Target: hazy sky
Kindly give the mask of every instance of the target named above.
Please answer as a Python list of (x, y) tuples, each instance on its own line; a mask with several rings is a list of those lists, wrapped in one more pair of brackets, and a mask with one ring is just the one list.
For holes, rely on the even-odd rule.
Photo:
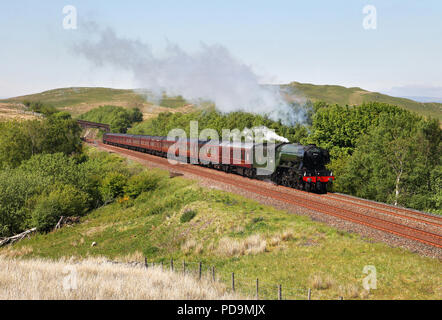
[[(95, 22), (100, 28), (111, 27), (119, 37), (139, 40), (151, 46), (152, 51), (160, 54), (169, 41), (187, 52), (197, 51), (202, 43), (209, 45), (220, 44), (229, 50), (230, 54), (251, 67), (264, 83), (287, 83), (292, 81), (362, 87), (369, 90), (391, 92), (397, 95), (442, 97), (442, 2), (437, 0), (414, 1), (402, 0), (338, 0), (332, 1), (226, 0), (148, 1), (72, 0), (68, 1), (52, 0), (0, 1), (0, 97), (7, 97), (67, 86), (103, 86), (129, 88), (135, 86), (131, 74), (114, 68), (98, 68), (71, 49), (75, 43), (89, 37), (85, 23)], [(78, 15), (78, 29), (65, 31), (62, 24), (65, 16), (62, 11), (65, 5), (75, 5)], [(377, 29), (363, 29), (363, 7), (371, 4), (377, 9)]]

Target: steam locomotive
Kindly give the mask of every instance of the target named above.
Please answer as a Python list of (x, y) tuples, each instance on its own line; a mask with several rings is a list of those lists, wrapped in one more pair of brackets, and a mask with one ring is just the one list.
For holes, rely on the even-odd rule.
[(211, 168), (241, 175), (246, 177), (265, 180), (269, 179), (277, 184), (310, 192), (326, 193), (335, 179), (331, 171), (327, 170), (326, 165), (330, 160), (328, 151), (313, 145), (304, 146), (299, 144), (283, 143), (263, 143), (223, 141), (215, 142), (210, 140), (182, 139), (157, 136), (104, 133), (103, 138), (103, 143), (132, 150), (189, 163), (205, 166)]

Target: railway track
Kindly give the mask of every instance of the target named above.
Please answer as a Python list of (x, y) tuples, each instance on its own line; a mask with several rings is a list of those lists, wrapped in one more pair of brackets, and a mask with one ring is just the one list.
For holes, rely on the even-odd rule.
[(393, 214), (398, 214), (394, 212), (402, 212), (402, 215), (414, 220), (419, 220), (442, 227), (442, 218), (434, 215), (422, 213), (414, 210), (404, 208), (394, 207), (390, 205), (385, 204), (345, 195), (333, 193), (334, 194), (327, 194), (326, 197), (333, 199), (338, 199), (341, 201), (355, 203), (360, 206), (365, 203), (364, 207), (381, 208), (377, 210), (380, 210), (384, 209)]
[[(173, 165), (175, 171), (184, 172), (228, 185), (265, 197), (281, 202), (303, 208), (318, 213), (334, 217), (403, 238), (415, 241), (436, 248), (442, 248), (442, 224), (439, 223), (442, 219), (422, 213), (404, 209), (394, 210), (390, 206), (365, 200), (361, 201), (357, 198), (335, 194), (321, 195), (313, 194), (285, 187), (271, 185), (265, 182), (250, 179), (235, 175), (209, 169), (202, 167), (184, 164)], [(139, 152), (113, 146), (105, 145), (99, 142), (101, 148), (170, 167), (167, 159)], [(411, 225), (410, 221), (419, 224), (419, 228)], [(340, 204), (347, 204), (346, 209)], [(361, 209), (366, 210), (361, 213)]]

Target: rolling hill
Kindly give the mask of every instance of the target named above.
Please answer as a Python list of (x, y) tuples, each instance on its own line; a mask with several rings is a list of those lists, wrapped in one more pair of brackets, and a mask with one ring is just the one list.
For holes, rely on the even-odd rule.
[(39, 101), (43, 103), (48, 104), (70, 113), (75, 117), (87, 112), (92, 109), (105, 105), (121, 106), (127, 108), (137, 107), (143, 112), (144, 120), (161, 112), (166, 111), (185, 111), (190, 107), (186, 105), (184, 99), (181, 106), (176, 106), (174, 109), (167, 106), (159, 106), (152, 102), (146, 100), (146, 95), (136, 90), (126, 89), (120, 89), (93, 87), (74, 87), (72, 88), (63, 88), (55, 89), (38, 93), (5, 99), (0, 101), (4, 103), (22, 103), (26, 101), (34, 102)]
[(296, 96), (302, 96), (315, 102), (318, 101), (324, 101), (331, 104), (350, 105), (358, 105), (364, 102), (380, 102), (395, 105), (420, 114), (426, 116), (431, 116), (442, 120), (442, 103), (423, 103), (408, 99), (389, 96), (384, 94), (368, 91), (357, 87), (347, 88), (342, 86), (332, 85), (318, 85), (295, 82), (289, 84), (280, 86), (286, 91), (289, 100)]
[[(40, 93), (11, 98), (0, 101), (5, 103), (29, 101), (40, 101), (54, 106), (69, 112), (75, 116), (77, 116), (101, 105), (112, 105), (126, 107), (139, 107), (145, 116), (145, 119), (154, 115), (162, 111), (187, 111), (192, 110), (191, 106), (186, 104), (185, 100), (180, 97), (171, 105), (170, 98), (164, 100), (166, 103), (161, 106), (146, 100), (145, 95), (136, 90), (103, 88), (81, 87), (76, 88), (64, 88), (51, 90)], [(314, 102), (319, 101), (324, 101), (331, 104), (350, 105), (356, 105), (365, 102), (381, 102), (399, 106), (411, 111), (413, 111), (425, 116), (431, 116), (442, 120), (442, 103), (423, 103), (408, 99), (389, 96), (384, 94), (368, 91), (357, 87), (347, 88), (342, 86), (332, 85), (318, 85), (295, 82), (280, 86), (286, 94), (286, 98), (290, 101), (296, 100), (300, 97), (308, 99)]]

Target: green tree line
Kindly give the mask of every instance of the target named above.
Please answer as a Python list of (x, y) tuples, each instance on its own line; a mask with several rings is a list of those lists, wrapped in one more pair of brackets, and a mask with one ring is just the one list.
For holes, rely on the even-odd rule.
[(165, 112), (161, 113), (156, 117), (140, 123), (133, 126), (128, 132), (134, 134), (143, 134), (165, 136), (173, 129), (178, 128), (184, 129), (188, 137), (190, 134), (190, 121), (198, 121), (198, 128), (200, 131), (207, 128), (216, 130), (221, 139), (223, 129), (238, 129), (241, 131), (246, 128), (250, 128), (264, 126), (274, 130), (278, 134), (285, 137), (294, 142), (298, 142), (307, 136), (308, 130), (305, 126), (298, 124), (294, 126), (283, 125), (280, 121), (274, 121), (263, 115), (254, 114), (243, 112), (233, 112), (225, 114), (212, 109), (208, 110), (200, 110), (189, 113), (178, 113)]
[(432, 212), (442, 213), (442, 170), (441, 162), (442, 150), (441, 142), (442, 132), (438, 119), (426, 119), (416, 114), (400, 108), (386, 104), (378, 103), (368, 103), (358, 106), (325, 105), (318, 108), (313, 116), (311, 134), (302, 141), (306, 143), (313, 143), (330, 150), (332, 161), (329, 167), (333, 170), (336, 177), (335, 191), (341, 192), (369, 199)]
[(126, 109), (126, 108), (116, 106), (106, 105), (91, 110), (81, 115), (79, 119), (95, 122), (109, 124), (112, 132), (117, 133), (126, 133), (127, 129), (131, 127), (135, 123), (143, 121), (143, 116), (139, 108)]

